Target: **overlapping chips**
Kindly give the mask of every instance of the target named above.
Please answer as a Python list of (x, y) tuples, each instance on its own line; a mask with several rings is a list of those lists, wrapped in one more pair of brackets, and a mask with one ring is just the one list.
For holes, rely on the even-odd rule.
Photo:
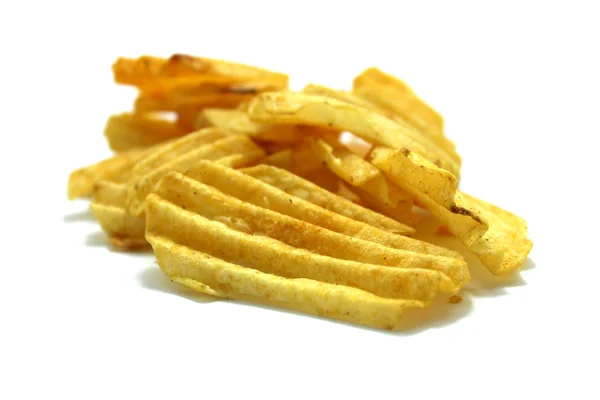
[[(261, 302), (323, 316), (391, 330), (399, 324), (404, 309), (426, 307), (438, 293), (458, 293), (471, 277), (461, 254), (414, 238), (415, 206), (426, 209), (466, 245), (493, 274), (500, 275), (519, 269), (531, 248), (524, 219), (457, 190), (461, 161), (453, 143), (445, 136), (442, 117), (403, 82), (373, 67), (355, 77), (352, 93), (312, 84), (299, 93), (287, 90), (288, 75), (242, 64), (177, 54), (167, 59), (147, 56), (136, 59), (119, 58), (112, 67), (116, 82), (135, 86), (140, 90), (132, 112), (109, 117), (105, 131), (110, 147), (118, 153), (111, 158), (73, 172), (69, 178), (69, 198), (92, 196), (91, 210), (114, 246), (129, 251), (151, 246), (162, 270), (171, 280), (213, 296)], [(163, 118), (162, 111), (175, 113), (176, 118)]]

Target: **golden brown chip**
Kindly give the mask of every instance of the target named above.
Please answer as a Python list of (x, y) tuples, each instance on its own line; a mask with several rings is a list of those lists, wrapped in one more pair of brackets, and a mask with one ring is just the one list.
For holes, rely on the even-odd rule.
[[(467, 248), (477, 256), (485, 267), (493, 274), (500, 275), (516, 270), (522, 265), (532, 247), (532, 243), (527, 236), (527, 227), (524, 220), (505, 210), (456, 190), (455, 183), (446, 180), (447, 188), (434, 193), (423, 190), (424, 187), (438, 188), (438, 184), (445, 181), (441, 177), (448, 173), (431, 164), (409, 162), (406, 152), (381, 148), (377, 148), (372, 151), (370, 156), (373, 164), (386, 173), (391, 180), (410, 193), (459, 239), (464, 243)], [(454, 196), (449, 196), (452, 192), (450, 188), (454, 188)], [(438, 193), (445, 193), (441, 197)]]
[(128, 84), (140, 87), (158, 80), (179, 77), (192, 77), (203, 76), (220, 77), (243, 81), (254, 81), (267, 82), (277, 87), (287, 87), (288, 76), (284, 74), (270, 71), (260, 68), (233, 62), (198, 57), (182, 54), (174, 54), (169, 59), (147, 56), (142, 56), (137, 59), (119, 58), (113, 65), (114, 78), (117, 83)]
[(109, 118), (104, 129), (104, 133), (112, 150), (120, 152), (138, 148), (144, 148), (175, 138), (185, 135), (188, 131), (184, 129), (176, 123), (168, 120), (161, 119), (160, 116), (153, 113), (121, 113), (123, 114), (114, 115)]
[[(456, 292), (468, 277), (465, 261), (456, 258), (427, 255), (404, 250), (400, 250), (379, 244), (343, 235), (285, 215), (241, 201), (234, 197), (224, 194), (218, 190), (177, 173), (171, 173), (162, 179), (155, 193), (165, 200), (186, 210), (191, 211), (213, 221), (223, 223), (231, 229), (246, 233), (250, 235), (268, 237), (299, 249), (304, 249), (313, 253), (338, 259), (388, 267), (409, 269), (414, 274), (422, 277), (417, 269), (440, 271), (439, 291)], [(387, 274), (387, 268), (382, 268), (381, 275)], [(345, 271), (337, 271), (336, 276), (340, 276)]]
[(258, 95), (252, 101), (249, 107), (248, 113), (251, 119), (260, 122), (275, 124), (300, 124), (328, 128), (340, 131), (349, 131), (370, 142), (394, 148), (405, 148), (418, 153), (445, 169), (457, 174), (460, 169), (460, 165), (437, 146), (430, 138), (425, 136), (409, 125), (403, 125), (384, 116), (374, 111), (353, 105), (327, 97), (287, 92), (272, 92)]

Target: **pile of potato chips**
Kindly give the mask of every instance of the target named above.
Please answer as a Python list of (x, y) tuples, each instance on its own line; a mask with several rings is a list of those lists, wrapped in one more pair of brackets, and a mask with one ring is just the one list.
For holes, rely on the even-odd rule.
[(372, 67), (354, 78), (351, 92), (310, 84), (300, 92), (289, 91), (287, 75), (237, 63), (177, 54), (167, 59), (146, 56), (135, 59), (120, 58), (113, 64), (114, 81), (139, 88), (133, 111), (109, 117), (104, 133), (115, 156), (72, 172), (68, 184), (69, 198), (92, 197), (91, 210), (114, 246), (130, 251), (151, 246), (163, 272), (172, 280), (212, 296), (259, 302), (380, 328), (394, 329), (406, 307), (426, 307), (438, 292), (456, 294), (471, 278), (464, 258), (454, 251), (412, 238), (419, 210), (427, 210), (496, 276), (519, 269), (532, 247), (523, 218), (457, 190), (462, 161), (453, 142), (444, 135), (443, 118), (400, 80)]

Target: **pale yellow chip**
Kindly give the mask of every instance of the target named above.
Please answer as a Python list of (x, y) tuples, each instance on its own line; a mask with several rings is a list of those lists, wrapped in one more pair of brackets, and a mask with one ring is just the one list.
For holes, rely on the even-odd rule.
[(235, 230), (220, 222), (212, 221), (202, 216), (186, 210), (152, 193), (147, 199), (147, 235), (163, 237), (196, 250), (238, 265), (274, 275), (289, 278), (305, 278), (333, 284), (355, 287), (382, 297), (417, 300), (428, 304), (433, 298), (439, 286), (441, 274), (437, 271), (413, 268), (395, 268), (324, 256), (304, 249), (291, 246), (273, 238), (258, 234), (254, 235)]
[[(211, 220), (223, 223), (231, 229), (257, 236), (266, 236), (291, 246), (329, 257), (388, 267), (408, 269), (420, 276), (416, 269), (432, 270), (440, 273), (439, 291), (457, 292), (468, 277), (468, 271), (465, 261), (450, 257), (434, 256), (398, 249), (343, 235), (279, 213), (244, 202), (234, 197), (227, 195), (212, 187), (191, 179), (179, 173), (171, 173), (162, 179), (155, 193), (171, 203)], [(386, 269), (382, 269), (382, 275), (386, 275)]]
[(302, 140), (304, 135), (298, 127), (291, 125), (276, 125), (264, 124), (251, 121), (246, 112), (238, 110), (211, 108), (206, 108), (200, 114), (196, 123), (196, 127), (213, 126), (220, 129), (237, 134), (243, 134), (261, 140), (276, 142), (292, 143)]
[(348, 131), (372, 143), (395, 148), (405, 148), (417, 152), (431, 161), (456, 174), (460, 169), (460, 165), (443, 151), (428, 137), (409, 125), (404, 125), (385, 117), (377, 112), (327, 97), (287, 92), (274, 92), (260, 94), (253, 99), (248, 110), (251, 119), (256, 121), (274, 124), (296, 124), (316, 126), (341, 131)]
[(368, 102), (400, 116), (424, 132), (434, 136), (442, 135), (444, 130), (444, 122), (442, 116), (430, 106), (418, 97), (408, 85), (399, 79), (383, 72), (383, 71), (373, 67), (366, 70), (356, 77), (353, 82), (353, 92), (359, 97)]
[(116, 152), (120, 152), (138, 148), (145, 148), (172, 139), (185, 135), (187, 131), (175, 122), (162, 119), (159, 115), (152, 113), (121, 113), (123, 114), (114, 115), (109, 118), (104, 129), (104, 134), (108, 141), (110, 148)]
[[(156, 154), (150, 159), (146, 159), (143, 164), (136, 165), (133, 176), (128, 185), (128, 211), (135, 216), (140, 216), (144, 211), (145, 199), (153, 190), (162, 177), (171, 171), (184, 172), (195, 165), (199, 160), (215, 160), (237, 154), (251, 154), (259, 158), (264, 156), (262, 150), (248, 137), (241, 135), (233, 135), (213, 142), (205, 143), (200, 139), (197, 146), (191, 148), (182, 145), (177, 152), (167, 149), (162, 154)], [(182, 146), (186, 150), (181, 152)], [(190, 140), (186, 137), (182, 139)], [(172, 146), (175, 147), (175, 141)]]
[(147, 148), (149, 149), (133, 150), (120, 153), (112, 157), (89, 166), (75, 170), (70, 175), (68, 181), (68, 196), (71, 200), (77, 198), (90, 196), (95, 184), (100, 181), (124, 182), (130, 177), (132, 169), (136, 163), (152, 152), (155, 148)]
[[(353, 93), (368, 102), (375, 105), (380, 111), (401, 123), (408, 123), (433, 140), (438, 148), (442, 150), (460, 167), (461, 157), (456, 151), (455, 144), (444, 135), (443, 119), (439, 113), (418, 97), (414, 93), (407, 84), (397, 78), (383, 72), (376, 68), (369, 68), (354, 79), (353, 86)], [(458, 171), (449, 170), (457, 175)]]
[(209, 295), (254, 302), (262, 302), (288, 309), (383, 329), (395, 329), (400, 323), (404, 309), (413, 307), (422, 308), (426, 305), (422, 301), (412, 300), (383, 298), (356, 288), (301, 278), (284, 278), (235, 264), (179, 244), (172, 240), (149, 233), (147, 237), (152, 246), (160, 267), (171, 280)]
[[(456, 190), (456, 184), (449, 179), (442, 179), (448, 173), (429, 163), (416, 163), (406, 151), (377, 148), (371, 152), (371, 162), (387, 174), (392, 181), (410, 193), (443, 224), (464, 243), (467, 248), (477, 256), (485, 267), (493, 274), (500, 275), (516, 270), (522, 265), (532, 247), (532, 243), (527, 236), (527, 227), (524, 220), (511, 213), (493, 205), (460, 192)], [(433, 192), (438, 195), (433, 197), (431, 192), (426, 192), (423, 188), (435, 188), (440, 190)], [(454, 193), (451, 197), (452, 189), (454, 187)], [(446, 181), (446, 188), (442, 183)]]
[(332, 171), (346, 182), (355, 187), (356, 193), (371, 207), (377, 211), (394, 219), (410, 224), (414, 222), (412, 211), (413, 202), (410, 194), (389, 183), (385, 175), (370, 163), (338, 144), (334, 147), (322, 140), (313, 140), (313, 150), (319, 159), (327, 165)]
[[(227, 194), (249, 203), (281, 213), (342, 234), (381, 244), (398, 249), (407, 250), (425, 254), (439, 255), (461, 259), (459, 254), (450, 250), (381, 229), (333, 212), (301, 198), (294, 196), (249, 175), (238, 171), (226, 168), (207, 161), (200, 161), (185, 174), (191, 178), (214, 187)], [(411, 227), (406, 227), (402, 230), (397, 233), (411, 234), (415, 231)], [(245, 172), (252, 171), (252, 168), (240, 170)], [(351, 203), (347, 207), (357, 206)], [(261, 165), (253, 168), (260, 169)], [(339, 197), (339, 201), (346, 200)], [(265, 166), (264, 168), (275, 168)]]
[(145, 236), (145, 217), (135, 217), (129, 214), (126, 209), (127, 187), (122, 183), (117, 183), (105, 181), (100, 181), (94, 186), (93, 195), (93, 200), (90, 206), (92, 212), (103, 230), (107, 235), (111, 244), (124, 250), (133, 250), (142, 249), (148, 246)]
[(350, 104), (375, 111), (382, 111), (373, 104), (362, 98), (350, 92), (346, 91), (333, 89), (325, 86), (314, 84), (308, 84), (301, 92), (308, 95), (315, 95), (328, 97)]

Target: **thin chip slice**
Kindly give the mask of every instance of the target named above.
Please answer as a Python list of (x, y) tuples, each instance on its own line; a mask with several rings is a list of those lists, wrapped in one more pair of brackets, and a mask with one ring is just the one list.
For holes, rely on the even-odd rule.
[(462, 157), (457, 153), (455, 144), (444, 135), (443, 120), (440, 114), (419, 98), (415, 94), (404, 82), (376, 68), (370, 68), (355, 78), (353, 85), (353, 93), (359, 97), (377, 106), (381, 111), (399, 122), (405, 122), (416, 128), (425, 135), (431, 138), (436, 144), (441, 149), (460, 166)]
[[(501, 275), (520, 268), (532, 247), (532, 243), (527, 236), (527, 227), (524, 220), (505, 210), (456, 190), (456, 184), (447, 179), (445, 189), (438, 184), (445, 180), (436, 178), (447, 173), (434, 165), (426, 163), (418, 164), (411, 162), (406, 162), (407, 156), (406, 152), (376, 147), (370, 155), (372, 163), (386, 173), (391, 180), (410, 193), (459, 239), (464, 243), (466, 247), (478, 257), (482, 263), (492, 274)], [(431, 196), (431, 192), (424, 192), (423, 187), (439, 188), (439, 193), (445, 193), (445, 196)], [(433, 182), (430, 187), (422, 184), (427, 180)], [(454, 195), (450, 196), (453, 187)]]
[(128, 186), (128, 209), (131, 214), (135, 216), (141, 215), (144, 211), (144, 205), (146, 197), (153, 191), (156, 185), (164, 175), (171, 171), (184, 172), (192, 167), (200, 160), (216, 160), (228, 156), (239, 154), (251, 153), (260, 157), (265, 156), (262, 151), (252, 140), (245, 136), (239, 135), (235, 135), (193, 148), (175, 157), (173, 153), (166, 153), (159, 157), (154, 158), (142, 165), (136, 166), (133, 177)]
[(301, 92), (310, 95), (315, 95), (328, 97), (350, 104), (375, 111), (382, 111), (373, 104), (362, 98), (350, 92), (346, 91), (333, 89), (325, 86), (314, 84), (308, 84)]
[(154, 97), (141, 93), (136, 99), (134, 103), (134, 109), (138, 112), (167, 111), (176, 111), (186, 109), (198, 109), (206, 107), (234, 108), (242, 102), (250, 99), (254, 96), (250, 94), (224, 93), (207, 93), (193, 94), (189, 95), (170, 92), (161, 97)]
[(178, 244), (171, 240), (149, 233), (148, 240), (152, 245), (159, 264), (164, 273), (172, 280), (209, 295), (269, 304), (288, 309), (383, 329), (393, 329), (400, 324), (403, 310), (412, 307), (421, 308), (425, 306), (423, 302), (415, 300), (393, 299), (383, 298), (359, 289), (302, 278), (298, 279), (284, 278), (234, 264)]
[(246, 135), (261, 140), (276, 142), (293, 143), (301, 140), (304, 136), (302, 132), (298, 127), (291, 125), (275, 125), (263, 124), (251, 121), (246, 112), (238, 110), (211, 108), (207, 108), (202, 111), (197, 121), (196, 127), (213, 126), (223, 130), (238, 134)]
[(288, 76), (284, 74), (270, 71), (260, 68), (233, 62), (192, 56), (183, 54), (174, 54), (168, 59), (148, 56), (144, 56), (134, 59), (121, 57), (112, 65), (114, 77), (117, 83), (135, 85), (141, 87), (148, 83), (167, 78), (189, 76), (204, 76), (223, 77), (241, 81), (255, 81), (268, 82), (278, 87), (287, 87)]
[(104, 133), (112, 150), (120, 152), (138, 148), (144, 148), (175, 138), (182, 136), (188, 132), (175, 122), (162, 119), (157, 115), (153, 113), (121, 113), (123, 114), (113, 115), (108, 119), (104, 129)]
[(282, 214), (244, 202), (234, 197), (225, 194), (216, 189), (186, 177), (179, 173), (171, 173), (162, 179), (156, 191), (157, 195), (177, 206), (193, 212), (213, 221), (220, 222), (235, 230), (256, 236), (267, 236), (293, 247), (307, 250), (313, 253), (335, 258), (388, 267), (411, 269), (425, 269), (440, 272), (440, 283), (438, 291), (457, 292), (469, 275), (465, 261), (454, 258), (428, 255), (397, 249), (371, 242), (346, 236)]
[(300, 124), (334, 129), (340, 131), (348, 131), (372, 143), (387, 146), (393, 148), (405, 148), (418, 153), (445, 169), (457, 174), (461, 167), (429, 138), (423, 135), (417, 130), (407, 125), (402, 125), (374, 111), (353, 105), (327, 97), (287, 92), (272, 92), (258, 95), (252, 100), (248, 113), (251, 119), (256, 121), (274, 124)]
[(100, 224), (102, 229), (107, 235), (111, 244), (124, 250), (134, 250), (146, 248), (148, 244), (145, 238), (145, 218), (131, 216), (127, 211), (125, 207), (127, 195), (127, 190), (125, 184), (105, 181), (100, 181), (94, 186), (93, 197), (93, 201), (90, 206), (92, 212), (94, 216)]
[(415, 221), (412, 212), (413, 201), (410, 194), (389, 183), (387, 178), (382, 172), (367, 161), (340, 145), (334, 147), (322, 140), (312, 140), (313, 150), (318, 158), (328, 166), (330, 170), (355, 188), (357, 194), (370, 206), (379, 212), (396, 220), (411, 224)]
[[(339, 233), (400, 249), (408, 250), (425, 254), (439, 255), (461, 259), (460, 255), (453, 251), (394, 233), (389, 232), (333, 212), (295, 196), (289, 195), (283, 191), (241, 172), (223, 167), (207, 161), (200, 161), (185, 174), (191, 178), (214, 187), (227, 194), (243, 201), (287, 215)], [(413, 234), (413, 229), (408, 227), (399, 233)], [(241, 171), (249, 171), (253, 169), (245, 169)]]
[(418, 300), (427, 303), (433, 299), (439, 286), (441, 274), (437, 271), (414, 268), (396, 268), (370, 264), (320, 255), (300, 248), (293, 247), (275, 239), (259, 234), (255, 235), (231, 229), (221, 222), (212, 221), (202, 216), (186, 210), (152, 193), (147, 199), (147, 234), (167, 238), (175, 242), (229, 262), (270, 274), (288, 278), (306, 278), (334, 284), (355, 287), (382, 297)]
[(363, 99), (384, 109), (399, 115), (424, 132), (434, 136), (438, 136), (443, 135), (444, 129), (444, 122), (442, 116), (430, 106), (418, 97), (408, 85), (399, 79), (373, 67), (366, 70), (356, 77), (353, 82), (353, 92)]
[(394, 233), (402, 231), (406, 229), (405, 225), (397, 221), (358, 205), (344, 198), (342, 198), (307, 181), (289, 172), (276, 168), (264, 165), (260, 165), (250, 168), (243, 169), (240, 171), (279, 189), (291, 195), (302, 199), (336, 213)]
[(68, 182), (68, 197), (71, 201), (76, 198), (90, 196), (94, 187), (95, 183), (103, 180), (114, 182), (124, 182), (130, 177), (132, 169), (136, 163), (152, 152), (155, 148), (147, 148), (149, 149), (133, 150), (120, 153), (112, 157), (89, 166), (75, 170), (70, 174)]

